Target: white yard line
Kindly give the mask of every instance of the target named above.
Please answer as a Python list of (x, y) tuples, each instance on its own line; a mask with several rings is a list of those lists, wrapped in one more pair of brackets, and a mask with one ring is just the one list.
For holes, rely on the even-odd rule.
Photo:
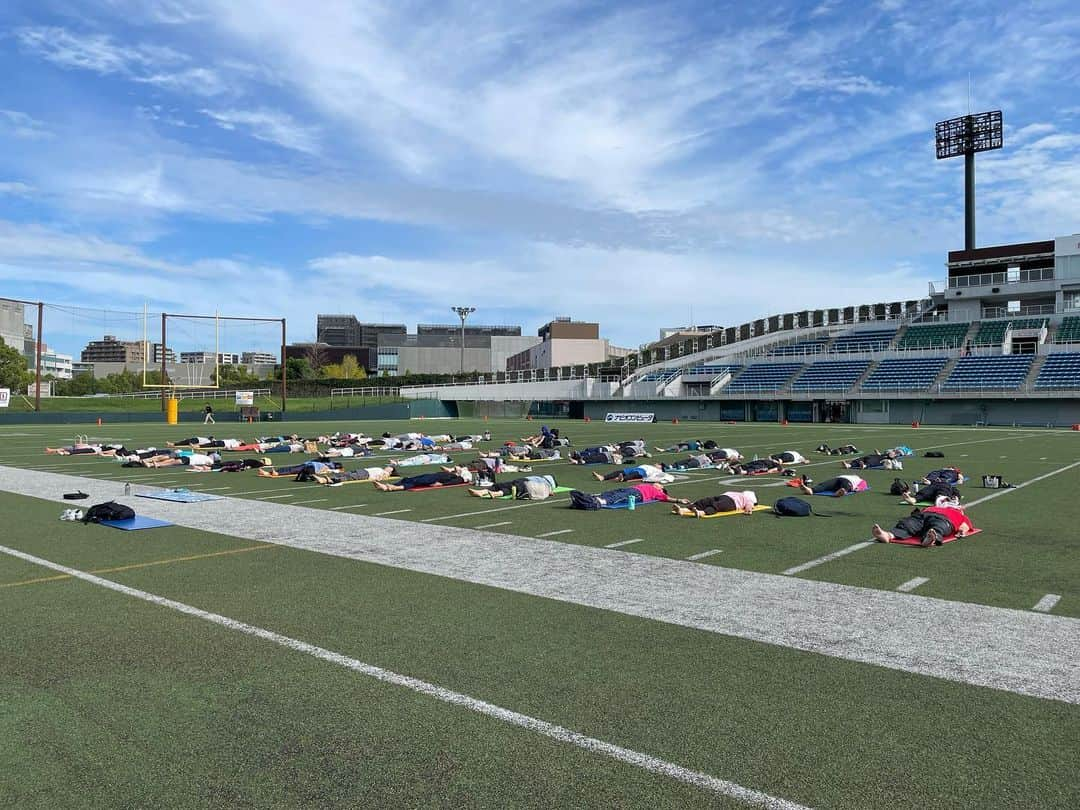
[(746, 804), (782, 810), (809, 810), (805, 806), (693, 770), (646, 754), (585, 735), (567, 728), (484, 701), (410, 676), (403, 675), (285, 635), (109, 580), (12, 549), (0, 546), (1, 552), (111, 590), (218, 625), (232, 631), (242, 633), (356, 672), (394, 686), (400, 687), (532, 732), (690, 785)]
[(283, 493), (283, 494), (263, 496), (253, 499), (262, 501), (269, 500), (284, 498), (289, 497), (293, 497), (296, 493)]
[(558, 530), (537, 535), (538, 538), (543, 538), (566, 534), (571, 533), (575, 530), (571, 529), (565, 529), (563, 530)]
[(686, 559), (690, 561), (694, 561), (702, 559), (722, 553), (722, 549), (713, 549), (688, 556)]
[(400, 514), (413, 511), (410, 507), (406, 509), (396, 510), (377, 513), (374, 513), (374, 516), (378, 517), (390, 515)]
[[(606, 545), (603, 547), (610, 549), (618, 548), (637, 543), (643, 542), (646, 540), (638, 538), (618, 542)], [(538, 535), (542, 537), (547, 535)]]
[(323, 498), (319, 499), (315, 499), (300, 501), (293, 502), (292, 505), (302, 505), (306, 504), (324, 502), (328, 500), (327, 498)]
[(850, 546), (788, 569), (781, 573), (790, 576), (831, 561), (852, 553), (875, 544), (873, 541), (864, 541)]
[(334, 511), (338, 511), (347, 509), (358, 508), (366, 506), (367, 505), (362, 503), (360, 504), (354, 504), (334, 507), (330, 508)]
[(472, 528), (479, 529), (487, 529), (504, 526), (512, 525), (513, 521), (504, 521), (500, 522), (479, 525)]
[(929, 579), (925, 577), (916, 577), (903, 583), (896, 588), (897, 591), (906, 593), (914, 590), (929, 581)]
[(1040, 612), (1046, 613), (1052, 610), (1060, 600), (1061, 596), (1057, 594), (1047, 594), (1034, 605), (1032, 610)]

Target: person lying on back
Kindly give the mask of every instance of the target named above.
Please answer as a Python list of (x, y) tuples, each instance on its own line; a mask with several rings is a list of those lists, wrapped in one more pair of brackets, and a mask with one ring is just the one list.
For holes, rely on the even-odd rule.
[(598, 472), (592, 472), (593, 477), (598, 481), (616, 481), (620, 482), (631, 481), (643, 481), (651, 483), (661, 483), (673, 479), (660, 466), (648, 465), (641, 465), (617, 470), (604, 475)]
[(620, 507), (629, 503), (630, 499), (634, 499), (635, 504), (644, 504), (659, 501), (663, 502), (690, 503), (685, 499), (672, 499), (664, 487), (656, 484), (643, 483), (627, 487), (610, 490), (597, 494), (591, 494), (576, 490), (570, 492), (571, 502), (571, 508), (593, 510), (608, 507)]
[(374, 486), (385, 492), (405, 491), (409, 489), (451, 486), (472, 483), (474, 479), (473, 474), (464, 467), (456, 467), (452, 473), (444, 470), (410, 477), (402, 478), (395, 483), (389, 483), (381, 481), (375, 481)]
[(941, 544), (944, 539), (953, 535), (963, 537), (971, 533), (975, 527), (961, 507), (928, 507), (913, 511), (910, 516), (900, 519), (891, 531), (884, 531), (878, 523), (872, 526), (872, 536), (879, 542), (890, 543), (898, 539), (919, 538), (922, 547)]
[(772, 454), (768, 457), (777, 463), (786, 465), (793, 464), (803, 464), (808, 463), (808, 459), (797, 451), (792, 450), (788, 450)]
[(687, 505), (677, 505), (672, 507), (672, 513), (687, 516), (705, 517), (718, 513), (740, 511), (746, 514), (752, 514), (755, 506), (758, 502), (756, 494), (752, 491), (728, 491), (719, 495), (709, 496), (695, 500)]
[(831, 493), (838, 498), (850, 493), (864, 491), (869, 488), (867, 482), (859, 476), (851, 474), (838, 476), (815, 484), (804, 479), (800, 488), (805, 494), (812, 495)]
[(550, 475), (537, 475), (520, 478), (496, 484), (486, 489), (468, 489), (470, 496), (485, 498), (499, 498), (513, 495), (514, 499), (529, 500), (542, 500), (551, 496), (557, 486), (556, 478)]

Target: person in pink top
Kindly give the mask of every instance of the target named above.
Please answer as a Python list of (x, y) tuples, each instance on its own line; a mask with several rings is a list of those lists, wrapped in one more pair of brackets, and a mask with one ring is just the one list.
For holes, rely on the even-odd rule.
[(686, 506), (675, 505), (672, 509), (672, 513), (684, 516), (706, 517), (721, 512), (729, 512), (740, 511), (748, 515), (753, 513), (754, 507), (757, 503), (757, 495), (752, 491), (729, 491), (718, 495), (705, 497), (697, 500)]
[(640, 494), (639, 503), (648, 503), (656, 501), (667, 502), (677, 500), (670, 497), (664, 487), (657, 484), (647, 483), (642, 483), (631, 486), (627, 489), (637, 490)]

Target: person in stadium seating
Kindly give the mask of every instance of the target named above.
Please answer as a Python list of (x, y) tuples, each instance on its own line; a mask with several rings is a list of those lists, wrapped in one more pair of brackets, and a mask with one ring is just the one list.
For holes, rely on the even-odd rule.
[(617, 470), (604, 475), (598, 472), (592, 472), (593, 477), (598, 481), (644, 481), (650, 483), (662, 483), (674, 480), (672, 476), (658, 466), (650, 465), (641, 465)]
[(864, 491), (869, 488), (867, 482), (858, 475), (842, 475), (817, 483), (810, 481), (804, 476), (800, 488), (805, 494), (814, 495), (825, 493), (831, 493), (838, 498), (850, 493)]
[(455, 467), (453, 472), (448, 472), (444, 470), (415, 476), (402, 478), (395, 483), (389, 483), (382, 481), (375, 481), (374, 486), (383, 491), (388, 492), (404, 491), (419, 488), (452, 486), (473, 483), (474, 475), (466, 467)]
[(803, 464), (808, 463), (808, 459), (797, 451), (792, 450), (788, 450), (772, 454), (768, 457), (777, 463), (786, 465), (795, 464)]
[(496, 484), (486, 489), (468, 489), (470, 496), (485, 498), (499, 498), (512, 495), (515, 499), (528, 500), (542, 500), (551, 496), (558, 485), (553, 475), (538, 475), (520, 478)]
[(755, 506), (758, 502), (756, 494), (752, 491), (728, 491), (719, 495), (709, 496), (695, 500), (687, 505), (676, 505), (672, 507), (672, 513), (687, 516), (706, 517), (721, 512), (729, 512), (740, 511), (746, 514), (752, 514)]
[(909, 516), (900, 519), (891, 531), (883, 530), (880, 525), (874, 524), (871, 531), (875, 541), (886, 543), (890, 543), (897, 539), (919, 538), (923, 547), (941, 544), (943, 538), (953, 535), (963, 537), (972, 532), (975, 527), (961, 507), (955, 506), (935, 506), (913, 511)]

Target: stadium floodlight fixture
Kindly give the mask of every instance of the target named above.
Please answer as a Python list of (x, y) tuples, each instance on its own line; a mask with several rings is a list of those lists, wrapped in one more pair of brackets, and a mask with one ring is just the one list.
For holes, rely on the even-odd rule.
[(468, 316), (472, 313), (476, 311), (476, 307), (451, 307), (451, 311), (455, 312), (459, 316), (461, 323), (460, 369), (460, 373), (464, 374), (465, 350), (465, 323)]
[(935, 125), (936, 157), (940, 160), (964, 155), (965, 159), (965, 250), (973, 250), (975, 246), (975, 176), (974, 157), (976, 153), (1003, 148), (1003, 119), (1001, 110), (993, 110), (940, 121)]

